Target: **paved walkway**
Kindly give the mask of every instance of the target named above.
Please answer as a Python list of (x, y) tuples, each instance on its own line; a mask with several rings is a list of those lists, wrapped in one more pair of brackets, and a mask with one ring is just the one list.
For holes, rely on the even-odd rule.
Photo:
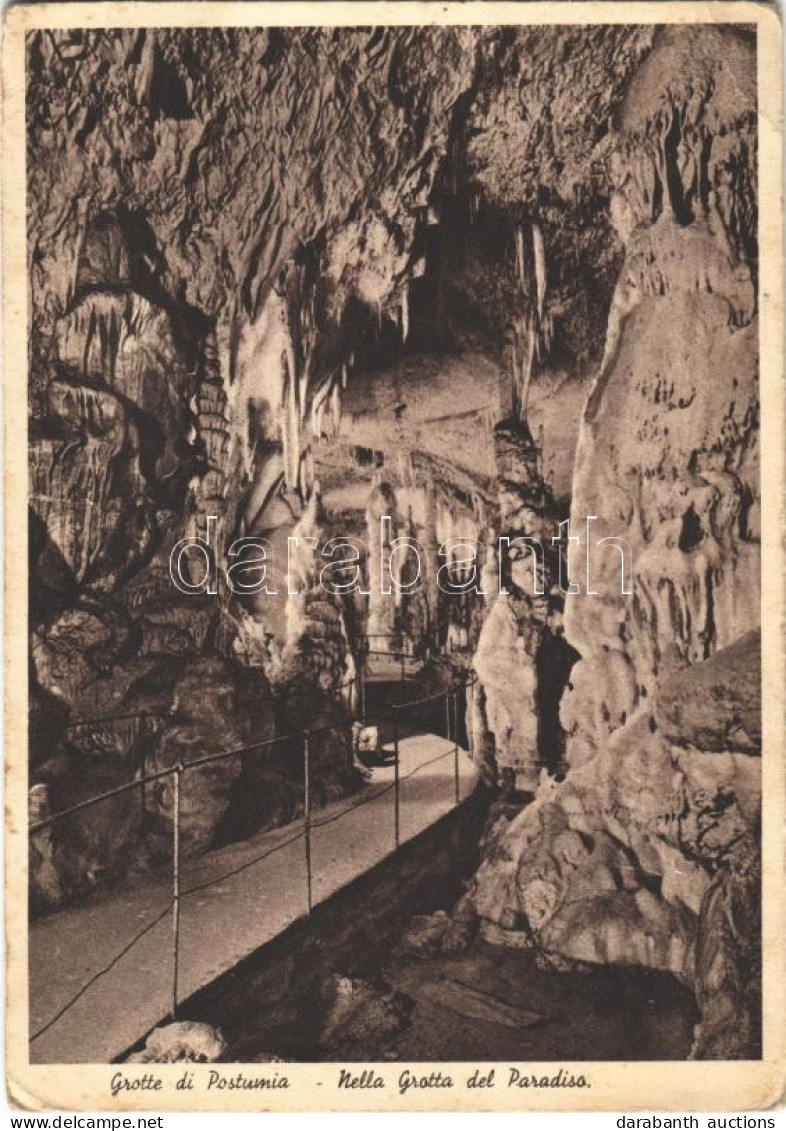
[[(163, 879), (126, 888), (86, 905), (65, 910), (32, 923), (30, 934), (30, 1033), (46, 1030), (31, 1043), (32, 1063), (104, 1063), (111, 1061), (170, 1013), (172, 1004), (172, 942), (171, 881)], [(308, 913), (303, 822), (266, 832), (187, 862), (183, 867), (178, 998), (183, 1001)], [(312, 825), (313, 903), (320, 903), (394, 851), (394, 767), (375, 768), (372, 780), (354, 795), (315, 812)], [(411, 839), (456, 806), (453, 744), (432, 734), (405, 738), (400, 743), (400, 841)], [(477, 776), (468, 755), (459, 749), (459, 799), (472, 791)], [(100, 974), (73, 1006), (50, 1024), (81, 987)], [(153, 922), (153, 927), (121, 956), (135, 935)]]

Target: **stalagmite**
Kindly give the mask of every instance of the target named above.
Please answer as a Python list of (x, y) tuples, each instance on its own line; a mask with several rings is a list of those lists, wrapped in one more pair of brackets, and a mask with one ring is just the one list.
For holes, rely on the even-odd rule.
[[(390, 582), (389, 570), (391, 543), (397, 533), (397, 507), (395, 494), (389, 483), (377, 483), (372, 490), (366, 508), (369, 594), (368, 613), (368, 634), (371, 645), (375, 650), (392, 650), (396, 621), (396, 600)], [(380, 522), (384, 517), (389, 518), (389, 522)]]
[(281, 426), (285, 465), (285, 478), (287, 486), (292, 490), (297, 489), (300, 454), (300, 424), (297, 394), (297, 376), (288, 369), (288, 359), (285, 354), (282, 358), (283, 381), (282, 398), (283, 421)]

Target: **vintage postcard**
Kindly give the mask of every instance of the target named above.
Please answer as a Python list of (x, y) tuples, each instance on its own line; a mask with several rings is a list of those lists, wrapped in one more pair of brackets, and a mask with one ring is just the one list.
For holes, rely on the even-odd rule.
[(781, 252), (781, 28), (776, 10), (758, 3), (365, 3), (24, 3), (5, 10), (3, 195), (6, 578), (7, 1084), (13, 1103), (37, 1111), (748, 1111), (754, 1128), (784, 1095), (783, 386)]

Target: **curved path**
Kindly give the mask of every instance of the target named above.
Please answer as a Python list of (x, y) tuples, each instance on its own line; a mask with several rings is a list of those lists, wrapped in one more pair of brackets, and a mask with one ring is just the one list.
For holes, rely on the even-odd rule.
[[(172, 1011), (172, 949), (171, 878), (136, 884), (32, 923), (29, 940), (31, 1063), (107, 1063), (121, 1054)], [(209, 983), (308, 913), (304, 825), (299, 821), (185, 862), (181, 877), (181, 927), (178, 972), (180, 1001)], [(320, 903), (395, 851), (394, 772), (392, 764), (375, 769), (371, 780), (354, 795), (312, 813), (312, 903)], [(400, 740), (400, 842), (416, 836), (456, 806), (456, 763), (460, 800), (473, 790), (477, 775), (468, 754), (444, 738), (429, 733)], [(90, 979), (96, 979), (69, 1009), (57, 1016)], [(119, 958), (124, 948), (150, 924), (150, 929)]]

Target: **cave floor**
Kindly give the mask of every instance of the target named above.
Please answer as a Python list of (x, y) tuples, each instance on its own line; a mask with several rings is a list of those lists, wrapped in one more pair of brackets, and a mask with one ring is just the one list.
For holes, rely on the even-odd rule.
[[(561, 971), (538, 963), (532, 952), (493, 946), (478, 940), (461, 953), (449, 956), (392, 958), (362, 972), (360, 1004), (344, 1016), (344, 1022), (318, 1034), (329, 1014), (320, 1013), (313, 1000), (294, 1002), (256, 999), (255, 1021), (229, 1027), (235, 1040), (227, 1059), (252, 1062), (268, 1060), (271, 1052), (286, 1061), (353, 1062), (500, 1062), (503, 1074), (512, 1066), (554, 1063), (613, 1061), (684, 1061), (689, 1055), (698, 1014), (692, 992), (668, 973), (631, 968), (593, 966), (574, 971)], [(212, 1009), (211, 1022), (232, 1020), (225, 1009)], [(247, 982), (251, 1001), (255, 999), (254, 986)], [(346, 963), (334, 972), (346, 971)]]
[[(150, 878), (33, 922), (29, 937), (31, 1034), (46, 1028), (30, 1045), (32, 1063), (105, 1063), (117, 1057), (170, 1013), (172, 997), (172, 953), (171, 878)], [(182, 1001), (231, 968), (307, 913), (305, 851), (302, 822), (295, 822), (186, 861), (182, 867), (178, 998)], [(391, 763), (375, 768), (371, 781), (351, 796), (314, 812), (311, 843), (314, 905), (321, 902), (389, 856), (394, 849), (394, 769)], [(455, 770), (457, 765), (460, 798), (467, 798), (476, 784), (475, 766), (462, 750), (455, 763), (453, 744), (432, 733), (403, 738), (400, 745), (400, 840), (404, 844), (456, 807)], [(123, 954), (123, 948), (149, 923), (154, 926)]]
[[(465, 953), (449, 957), (410, 959), (390, 964), (383, 972), (386, 983), (414, 1003), (408, 1024), (385, 1053), (385, 1059), (404, 1061), (434, 1060), (527, 1062), (548, 1061), (656, 1060), (684, 1060), (690, 1051), (695, 1013), (694, 996), (670, 975), (632, 969), (592, 968), (585, 972), (565, 972), (538, 968), (532, 953), (476, 943)], [(543, 1018), (530, 1026), (516, 1027), (478, 1016), (469, 1001), (469, 1016), (456, 1003), (463, 984), (473, 998), (477, 993)]]

